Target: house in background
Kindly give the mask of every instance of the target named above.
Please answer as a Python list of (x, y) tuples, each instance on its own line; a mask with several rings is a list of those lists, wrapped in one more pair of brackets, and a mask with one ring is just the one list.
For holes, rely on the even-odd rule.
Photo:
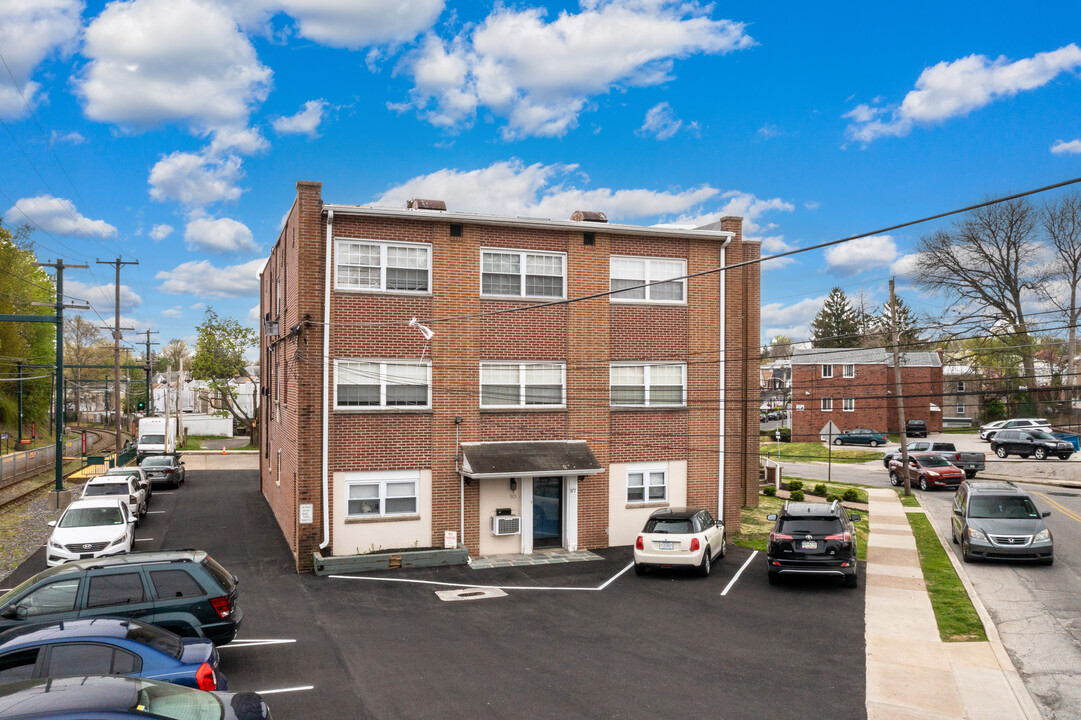
[(980, 421), (981, 405), (981, 393), (985, 382), (977, 368), (970, 365), (958, 364), (948, 364), (943, 366), (943, 424), (947, 427), (962, 427), (978, 425)]
[[(892, 354), (880, 348), (824, 348), (796, 349), (792, 357), (792, 441), (817, 441), (824, 426), (831, 420), (839, 429), (867, 428), (882, 432), (897, 433), (901, 431), (897, 408)], [(942, 430), (943, 375), (941, 358), (939, 352), (910, 352), (901, 354), (901, 373), (906, 419), (923, 419), (932, 433)]]
[(788, 402), (791, 392), (792, 368), (791, 363), (787, 360), (777, 360), (760, 365), (760, 389), (761, 399), (760, 410), (770, 410), (783, 408)]
[(348, 555), (379, 548), (442, 546), (449, 531), (475, 556), (632, 544), (650, 513), (667, 506), (703, 506), (738, 530), (741, 506), (756, 503), (758, 492), (758, 354), (746, 350), (759, 345), (759, 269), (757, 264), (717, 271), (760, 256), (759, 243), (741, 238), (741, 218), (727, 217), (700, 229), (611, 225), (600, 212), (576, 212), (569, 221), (448, 212), (442, 202), (417, 200), (402, 208), (324, 204), (319, 182), (298, 182), (296, 197), (261, 276), (261, 487), (301, 570), (312, 568), (313, 554)]

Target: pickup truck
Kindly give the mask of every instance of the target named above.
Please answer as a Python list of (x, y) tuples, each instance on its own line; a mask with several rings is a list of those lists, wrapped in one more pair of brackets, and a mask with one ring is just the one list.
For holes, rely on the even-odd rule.
[[(925, 441), (913, 441), (906, 446), (908, 453), (934, 453), (943, 456), (954, 465), (964, 470), (967, 478), (972, 478), (976, 476), (977, 472), (985, 469), (985, 453), (973, 452), (963, 452), (957, 451), (953, 443)], [(882, 462), (887, 471), (890, 467), (890, 461), (895, 459), (901, 460), (901, 451), (893, 451), (885, 455)]]

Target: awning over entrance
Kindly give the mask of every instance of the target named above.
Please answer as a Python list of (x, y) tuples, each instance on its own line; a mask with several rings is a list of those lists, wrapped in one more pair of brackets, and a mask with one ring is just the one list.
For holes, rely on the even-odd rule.
[(476, 479), (568, 475), (590, 475), (600, 473), (603, 469), (584, 440), (570, 441), (495, 442), (461, 443), (462, 461), (460, 471), (464, 476)]

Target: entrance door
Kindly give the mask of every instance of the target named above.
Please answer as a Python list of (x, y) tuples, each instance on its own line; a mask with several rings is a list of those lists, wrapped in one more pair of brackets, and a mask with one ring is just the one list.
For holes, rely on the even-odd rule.
[(552, 477), (533, 477), (533, 548), (562, 547), (562, 497), (563, 479), (560, 475)]

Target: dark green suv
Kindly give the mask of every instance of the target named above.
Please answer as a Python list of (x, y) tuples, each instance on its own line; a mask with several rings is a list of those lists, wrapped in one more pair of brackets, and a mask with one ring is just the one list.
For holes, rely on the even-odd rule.
[(103, 616), (133, 618), (162, 627), (182, 636), (207, 638), (220, 646), (235, 639), (242, 620), (242, 612), (237, 603), (238, 579), (204, 552), (193, 550), (137, 552), (115, 556), (74, 561), (44, 570), (0, 597), (0, 630), (36, 623)]

